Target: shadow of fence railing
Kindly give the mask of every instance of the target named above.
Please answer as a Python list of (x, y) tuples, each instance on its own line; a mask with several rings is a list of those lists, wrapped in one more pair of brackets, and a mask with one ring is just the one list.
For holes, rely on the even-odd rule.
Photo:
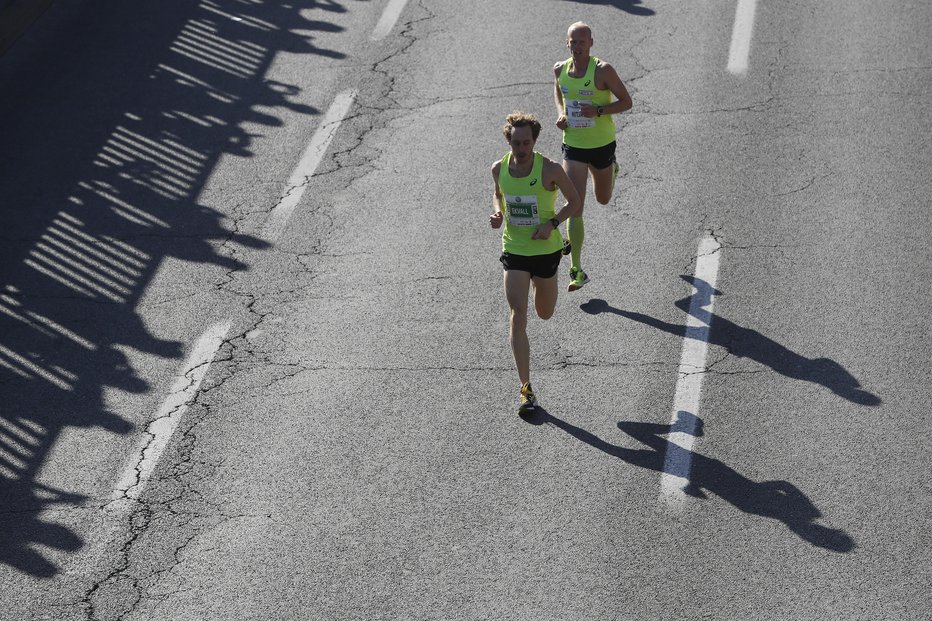
[(222, 155), (250, 156), (253, 137), (244, 127), (283, 123), (270, 110), (287, 109), (314, 116), (318, 110), (291, 102), (298, 87), (266, 79), (270, 64), (281, 51), (340, 58), (342, 53), (314, 46), (314, 31), (339, 31), (338, 25), (302, 17), (312, 8), (344, 12), (338, 1), (297, 0), (287, 3), (205, 1), (175, 3), (169, 11), (160, 3), (88, 3), (59, 20), (54, 46), (25, 42), (0, 62), (0, 358), (0, 562), (34, 576), (53, 576), (59, 569), (42, 547), (70, 553), (84, 545), (78, 534), (48, 516), (49, 507), (82, 505), (90, 499), (36, 480), (61, 432), (69, 426), (99, 426), (119, 435), (134, 431), (131, 422), (106, 409), (105, 390), (141, 393), (155, 388), (131, 366), (125, 348), (170, 359), (183, 356), (182, 344), (150, 334), (136, 307), (160, 266), (169, 258), (241, 271), (249, 266), (217, 249), (224, 244), (266, 247), (259, 239), (238, 233), (228, 215), (199, 202), (201, 192)]
[(16, 41), (47, 9), (54, 0), (0, 0), (0, 56), (16, 42)]

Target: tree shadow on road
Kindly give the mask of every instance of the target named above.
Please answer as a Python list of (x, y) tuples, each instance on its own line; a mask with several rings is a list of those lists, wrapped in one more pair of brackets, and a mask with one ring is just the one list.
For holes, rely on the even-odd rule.
[(627, 318), (684, 338), (694, 338), (706, 340), (710, 344), (722, 347), (732, 355), (751, 359), (787, 377), (819, 384), (851, 402), (868, 406), (877, 406), (882, 402), (879, 397), (864, 389), (855, 377), (837, 362), (829, 358), (807, 358), (753, 329), (744, 327), (705, 310), (713, 295), (723, 295), (703, 280), (690, 276), (681, 276), (695, 288), (694, 294), (673, 303), (686, 313), (693, 307), (695, 318), (707, 325), (700, 327), (688, 327), (678, 324), (669, 323), (642, 313), (615, 308), (602, 299), (591, 299), (580, 306), (583, 311), (591, 315), (612, 314)]
[(543, 408), (538, 407), (535, 413), (521, 416), (524, 421), (536, 425), (550, 424), (560, 429), (579, 441), (632, 465), (662, 473), (669, 453), (683, 452), (691, 465), (685, 492), (692, 497), (706, 499), (706, 492), (714, 494), (746, 513), (780, 521), (792, 532), (812, 545), (841, 553), (847, 553), (854, 549), (855, 544), (851, 537), (842, 530), (828, 527), (815, 522), (822, 514), (808, 497), (793, 484), (780, 480), (755, 482), (720, 461), (695, 452), (685, 450), (662, 436), (684, 428), (694, 429), (697, 436), (704, 434), (702, 420), (686, 412), (679, 412), (679, 417), (694, 417), (685, 424), (669, 425), (628, 421), (618, 422), (619, 429), (648, 447), (647, 449), (630, 449), (612, 444), (587, 431), (551, 414)]
[[(98, 427), (122, 436), (137, 430), (137, 424), (108, 410), (108, 396), (161, 390), (132, 365), (127, 349), (167, 360), (173, 370), (184, 354), (184, 344), (150, 332), (138, 306), (162, 265), (170, 260), (174, 269), (196, 270), (217, 265), (229, 274), (249, 269), (242, 248), (269, 248), (268, 242), (240, 231), (238, 219), (264, 206), (225, 205), (222, 212), (201, 195), (222, 157), (253, 157), (252, 145), (262, 127), (282, 126), (281, 110), (312, 117), (320, 111), (296, 100), (299, 87), (265, 77), (275, 58), (285, 52), (341, 59), (347, 54), (315, 44), (314, 32), (340, 32), (342, 26), (305, 17), (312, 8), (343, 14), (344, 1), (295, 0), (287, 3), (180, 2), (169, 10), (156, 3), (57, 4), (36, 28), (0, 58), (0, 235), (0, 562), (32, 576), (51, 577), (59, 572), (54, 556), (81, 549), (82, 537), (66, 525), (54, 523), (54, 511), (104, 504), (99, 498), (51, 487), (38, 478), (66, 427)], [(205, 317), (176, 317), (198, 332)], [(91, 473), (87, 480), (107, 479), (105, 474)], [(111, 490), (93, 490), (106, 498)], [(257, 180), (232, 180), (244, 185)]]

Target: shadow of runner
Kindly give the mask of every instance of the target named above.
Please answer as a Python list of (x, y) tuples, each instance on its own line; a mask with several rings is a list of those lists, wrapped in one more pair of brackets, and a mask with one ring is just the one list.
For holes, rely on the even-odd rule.
[(577, 4), (586, 4), (602, 6), (611, 6), (635, 16), (652, 16), (656, 14), (655, 10), (642, 6), (642, 0), (572, 0)]
[[(706, 498), (705, 492), (713, 493), (746, 513), (777, 520), (802, 539), (815, 546), (841, 553), (849, 552), (855, 548), (854, 541), (843, 530), (835, 529), (816, 523), (821, 513), (808, 497), (791, 483), (779, 480), (758, 482), (752, 481), (720, 461), (691, 451), (688, 459), (692, 463), (687, 494), (699, 498)], [(650, 449), (630, 449), (611, 444), (591, 433), (554, 416), (539, 406), (535, 414), (522, 416), (523, 420), (535, 425), (550, 424), (592, 447), (635, 466), (662, 473), (667, 452), (683, 451), (680, 447), (662, 437), (673, 430), (671, 425), (622, 421), (617, 424), (620, 429)], [(696, 417), (696, 423), (697, 435), (702, 435), (702, 421)]]
[(690, 276), (681, 276), (696, 288), (694, 295), (678, 300), (673, 304), (687, 313), (693, 297), (699, 297), (699, 304), (694, 304), (692, 308), (698, 308), (695, 317), (710, 327), (688, 328), (684, 325), (668, 323), (641, 313), (614, 308), (603, 299), (591, 299), (579, 307), (588, 314), (615, 314), (681, 337), (704, 338), (711, 344), (722, 347), (732, 355), (748, 358), (768, 367), (789, 378), (812, 382), (823, 386), (847, 400), (861, 405), (878, 406), (882, 399), (863, 388), (854, 376), (834, 360), (822, 357), (811, 359), (797, 353), (753, 329), (740, 326), (721, 316), (710, 313), (704, 309), (713, 295), (722, 295), (703, 280)]
[(222, 155), (250, 156), (254, 137), (244, 127), (282, 125), (272, 110), (286, 109), (313, 116), (319, 111), (291, 100), (299, 88), (264, 78), (274, 58), (282, 52), (344, 59), (343, 52), (316, 47), (312, 31), (338, 32), (342, 27), (302, 16), (309, 9), (346, 12), (340, 1), (295, 0), (289, 3), (228, 3), (206, 0), (175, 4), (170, 11), (157, 3), (102, 3), (68, 7), (0, 59), (0, 181), (0, 469), (0, 562), (37, 577), (53, 577), (59, 569), (42, 548), (72, 553), (84, 545), (77, 533), (41, 514), (53, 508), (82, 506), (93, 500), (83, 495), (53, 488), (36, 479), (65, 427), (100, 427), (119, 435), (134, 431), (132, 423), (107, 410), (105, 389), (142, 394), (154, 387), (131, 366), (125, 348), (167, 359), (181, 359), (184, 344), (151, 334), (136, 307), (165, 259), (220, 266), (229, 271), (249, 269), (236, 255), (235, 245), (265, 249), (267, 242), (239, 232), (228, 216), (197, 201)]

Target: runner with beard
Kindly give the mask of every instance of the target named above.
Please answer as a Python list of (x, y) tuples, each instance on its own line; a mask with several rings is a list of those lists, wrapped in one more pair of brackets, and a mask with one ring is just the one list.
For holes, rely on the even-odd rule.
[[(494, 230), (504, 225), (502, 240), (503, 253), (500, 258), (504, 268), (504, 290), (510, 310), (510, 342), (521, 386), (519, 396), (519, 415), (536, 409), (538, 400), (530, 385), (530, 348), (527, 334), (528, 298), (532, 287), (535, 310), (539, 318), (547, 320), (554, 314), (558, 295), (557, 271), (562, 256), (563, 240), (558, 230), (559, 223), (581, 211), (581, 202), (573, 184), (561, 165), (533, 150), (542, 126), (534, 116), (521, 112), (515, 112), (508, 116), (502, 131), (511, 150), (493, 164), (491, 171), (494, 184), (493, 210), (488, 222)], [(566, 203), (558, 213), (555, 209), (557, 189), (561, 192)]]

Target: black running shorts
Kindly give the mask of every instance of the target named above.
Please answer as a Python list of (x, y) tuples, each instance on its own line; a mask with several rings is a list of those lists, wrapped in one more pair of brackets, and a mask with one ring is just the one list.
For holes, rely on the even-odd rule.
[(529, 272), (532, 277), (546, 278), (550, 278), (556, 275), (562, 256), (562, 251), (549, 254), (529, 256), (509, 253), (505, 252), (501, 255), (500, 260), (503, 265), (505, 271), (513, 270)]
[(588, 149), (569, 146), (564, 143), (562, 146), (563, 158), (567, 160), (579, 161), (590, 165), (599, 170), (609, 167), (616, 161), (615, 150), (616, 152), (616, 141), (610, 143), (602, 147)]

